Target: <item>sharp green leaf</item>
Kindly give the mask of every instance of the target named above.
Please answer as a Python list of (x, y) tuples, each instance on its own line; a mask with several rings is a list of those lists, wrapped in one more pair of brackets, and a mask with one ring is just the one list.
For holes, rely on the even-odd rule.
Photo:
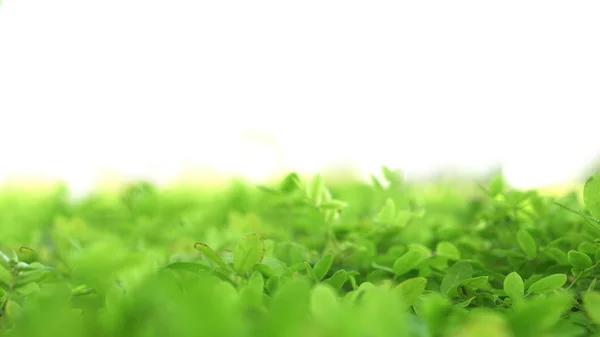
[(529, 286), (528, 291), (531, 293), (544, 293), (551, 292), (560, 288), (567, 282), (567, 275), (563, 274), (554, 274), (543, 278), (537, 281)]
[(525, 289), (523, 280), (520, 275), (516, 272), (510, 272), (504, 280), (503, 287), (504, 292), (514, 301), (523, 298)]
[(590, 268), (593, 264), (592, 259), (586, 254), (574, 250), (570, 250), (568, 253), (568, 260), (569, 264), (576, 268), (583, 269)]

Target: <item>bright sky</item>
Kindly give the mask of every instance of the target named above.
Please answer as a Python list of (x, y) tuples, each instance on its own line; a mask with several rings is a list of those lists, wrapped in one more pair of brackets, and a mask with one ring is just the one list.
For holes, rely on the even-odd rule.
[(209, 164), (227, 173), (240, 172), (258, 179), (281, 167), (312, 171), (329, 162), (352, 161), (366, 170), (376, 170), (382, 164), (404, 168), (408, 175), (450, 165), (476, 171), (501, 162), (510, 181), (525, 187), (567, 180), (600, 152), (600, 43), (600, 1), (300, 1), (276, 1), (4, 0), (0, 12), (0, 178), (28, 174), (67, 178), (73, 186), (87, 187), (101, 172), (112, 171), (167, 180), (188, 165)]

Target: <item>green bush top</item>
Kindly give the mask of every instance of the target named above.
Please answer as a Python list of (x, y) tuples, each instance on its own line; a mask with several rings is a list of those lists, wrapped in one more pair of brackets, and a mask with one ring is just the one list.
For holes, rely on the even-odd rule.
[(305, 179), (292, 172), (276, 185), (258, 186), (238, 181), (225, 188), (205, 190), (197, 187), (162, 188), (147, 182), (134, 183), (117, 192), (99, 192), (75, 201), (69, 199), (65, 186), (41, 193), (16, 190), (0, 191), (0, 336), (33, 336), (237, 336), (419, 336), (485, 337), (600, 336), (600, 291), (595, 289), (600, 267), (600, 174), (593, 175), (579, 190), (552, 197), (539, 191), (511, 189), (500, 175), (482, 185), (461, 182), (407, 183), (400, 173), (384, 167), (382, 180), (374, 177), (369, 183), (353, 182), (328, 186), (321, 174)]

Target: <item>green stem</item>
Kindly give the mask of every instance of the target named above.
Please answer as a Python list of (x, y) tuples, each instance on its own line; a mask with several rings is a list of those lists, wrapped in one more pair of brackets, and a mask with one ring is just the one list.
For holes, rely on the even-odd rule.
[(583, 271), (579, 273), (573, 281), (567, 288), (566, 290), (570, 290), (573, 285), (577, 282), (583, 273)]
[(557, 202), (552, 202), (555, 204), (559, 206), (564, 209), (581, 216), (589, 222), (596, 230), (600, 231), (600, 220), (596, 219), (581, 212), (570, 208)]
[(19, 277), (19, 272), (14, 265), (10, 268), (11, 270), (11, 274), (12, 278), (11, 283), (9, 288), (6, 292), (5, 297), (0, 307), (0, 313), (2, 321), (4, 324), (6, 321), (6, 309), (8, 302), (10, 299), (18, 281)]

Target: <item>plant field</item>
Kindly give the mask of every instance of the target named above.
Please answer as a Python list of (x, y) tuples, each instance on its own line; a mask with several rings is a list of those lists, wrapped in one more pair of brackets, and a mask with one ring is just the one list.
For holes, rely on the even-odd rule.
[(145, 182), (134, 183), (116, 192), (97, 192), (79, 200), (70, 200), (64, 187), (49, 190), (0, 189), (0, 336), (115, 337), (217, 336), (314, 337), (324, 336), (365, 337), (559, 337), (600, 336), (600, 252), (600, 173), (593, 176), (583, 185), (557, 196), (534, 190), (516, 190), (506, 186), (501, 175), (483, 184), (460, 181), (406, 183), (399, 173), (384, 167), (381, 179), (330, 185), (319, 175), (304, 178), (292, 173), (279, 182), (262, 187), (235, 180), (228, 187), (204, 189), (196, 186), (161, 187)]

